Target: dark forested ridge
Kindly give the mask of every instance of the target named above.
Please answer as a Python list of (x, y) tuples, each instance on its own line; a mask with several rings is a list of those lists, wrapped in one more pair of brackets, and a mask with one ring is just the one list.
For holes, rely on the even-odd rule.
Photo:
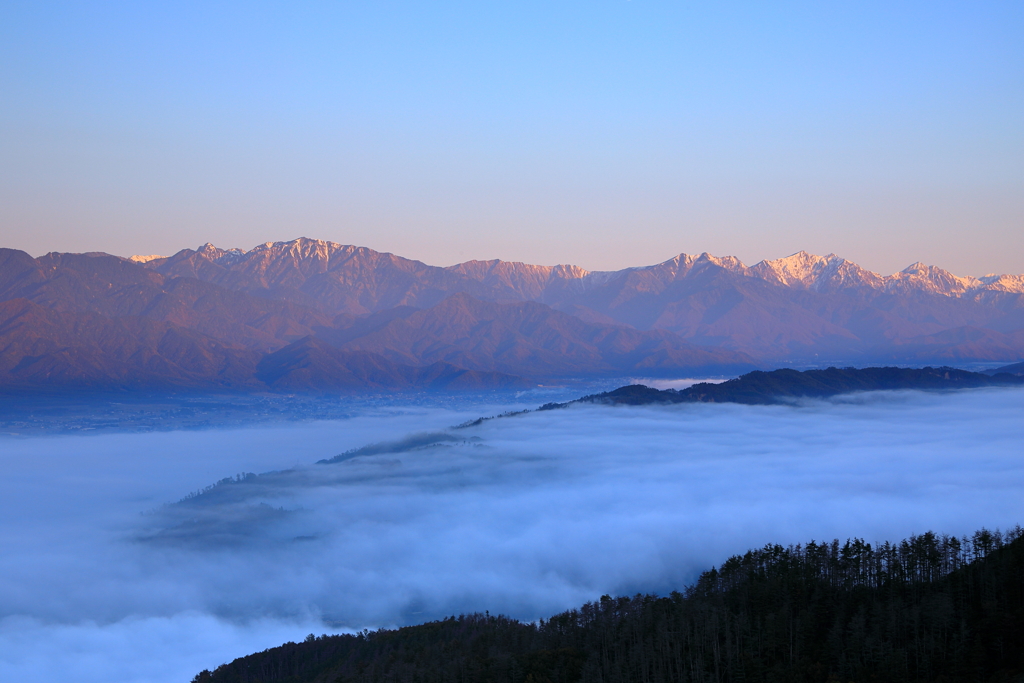
[[(769, 372), (755, 371), (721, 383), (700, 383), (683, 390), (658, 390), (642, 385), (628, 385), (609, 392), (587, 396), (572, 402), (633, 405), (705, 402), (727, 402), (747, 404), (770, 404), (798, 398), (822, 398), (859, 391), (894, 390), (945, 390), (994, 386), (1024, 386), (1024, 377), (1008, 373), (990, 374), (972, 372), (948, 367), (902, 368), (891, 367), (855, 368), (832, 368), (802, 371), (782, 369)], [(563, 407), (570, 404), (548, 404), (541, 409)]]
[(774, 544), (737, 556), (701, 575), (694, 585), (668, 596), (608, 597), (535, 623), (524, 623), (507, 617), (473, 614), (410, 627), (348, 635), (312, 637), (245, 657), (197, 675), (193, 683), (284, 683), (457, 682), (461, 683), (694, 682), (1007, 682), (1024, 680), (1024, 538), (1019, 526), (1005, 534), (983, 530), (962, 539), (927, 533), (898, 543), (875, 546), (859, 540), (782, 547)]
[(986, 371), (986, 374), (1000, 374), (1004, 373), (1024, 376), (1024, 362), (1020, 362)]

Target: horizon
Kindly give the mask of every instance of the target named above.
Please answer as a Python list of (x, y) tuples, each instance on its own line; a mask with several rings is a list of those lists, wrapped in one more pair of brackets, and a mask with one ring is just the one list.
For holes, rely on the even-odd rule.
[(748, 263), (801, 250), (838, 253), (876, 273), (890, 273), (919, 260), (959, 273), (1024, 273), (1024, 132), (1019, 125), (1024, 105), (1024, 11), (1018, 3), (862, 4), (856, 7), (744, 6), (684, 7), (665, 2), (540, 3), (481, 7), (430, 3), (377, 6), (317, 3), (294, 9), (270, 4), (94, 4), (73, 6), (12, 2), (0, 9), (0, 179), (0, 243), (28, 251), (166, 253), (182, 244), (246, 244), (278, 231), (296, 230), (436, 264), (499, 257), (527, 263), (576, 263), (601, 272), (657, 261), (683, 243), (698, 253), (731, 254)]
[(592, 269), (577, 263), (540, 263), (532, 261), (514, 261), (500, 257), (486, 258), (474, 258), (447, 264), (435, 264), (394, 252), (384, 251), (359, 244), (338, 242), (331, 240), (302, 236), (287, 240), (267, 240), (246, 248), (235, 246), (223, 246), (209, 242), (193, 247), (183, 247), (167, 254), (119, 254), (95, 250), (76, 252), (62, 252), (54, 250), (35, 254), (28, 252), (35, 259), (50, 253), (69, 253), (82, 254), (97, 253), (110, 255), (140, 263), (171, 257), (185, 250), (197, 251), (208, 245), (226, 251), (238, 249), (247, 254), (261, 247), (297, 242), (304, 240), (373, 251), (419, 262), (431, 267), (448, 268), (466, 263), (495, 261), (547, 268), (563, 267), (580, 268), (588, 274), (614, 272), (651, 267), (665, 263), (681, 256), (698, 258), (707, 256), (718, 259), (737, 259), (746, 268), (762, 263), (783, 261), (801, 254), (824, 259), (835, 257), (857, 265), (878, 276), (889, 277), (905, 272), (917, 265), (939, 268), (957, 277), (980, 278), (1002, 275), (1024, 275), (1024, 270), (1020, 273), (1013, 272), (957, 273), (938, 263), (929, 263), (919, 259), (897, 270), (887, 273), (874, 270), (834, 252), (818, 254), (802, 249), (784, 256), (763, 258), (753, 262), (747, 262), (733, 254), (716, 254), (708, 252), (695, 252), (681, 251), (661, 260), (649, 263), (629, 265), (611, 271)]

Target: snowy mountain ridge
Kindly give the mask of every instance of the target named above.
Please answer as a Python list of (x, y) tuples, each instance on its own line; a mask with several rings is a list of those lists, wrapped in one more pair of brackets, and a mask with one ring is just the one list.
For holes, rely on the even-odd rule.
[(763, 260), (749, 267), (733, 256), (717, 257), (706, 252), (698, 255), (682, 253), (662, 263), (613, 271), (592, 271), (570, 264), (544, 266), (498, 260), (469, 261), (442, 268), (361, 247), (307, 238), (299, 238), (291, 241), (267, 242), (248, 250), (238, 248), (222, 249), (208, 243), (193, 251), (187, 249), (172, 257), (132, 256), (131, 260), (156, 268), (188, 252), (224, 268), (238, 269), (273, 280), (292, 270), (307, 276), (331, 271), (361, 261), (360, 268), (404, 264), (409, 272), (420, 268), (441, 270), (483, 283), (506, 287), (527, 298), (535, 298), (552, 281), (577, 282), (585, 289), (591, 286), (602, 286), (620, 277), (641, 272), (650, 273), (660, 280), (671, 281), (691, 276), (711, 266), (792, 288), (824, 292), (863, 287), (894, 294), (921, 291), (955, 297), (986, 291), (1024, 294), (1024, 274), (989, 274), (979, 277), (955, 275), (939, 267), (918, 262), (896, 273), (884, 276), (866, 269), (833, 253), (821, 256), (802, 251), (779, 259)]

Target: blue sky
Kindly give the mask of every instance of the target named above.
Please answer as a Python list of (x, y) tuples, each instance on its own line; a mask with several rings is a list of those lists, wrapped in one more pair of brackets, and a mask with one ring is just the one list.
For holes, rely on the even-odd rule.
[(1024, 5), (1015, 3), (851, 3), (847, 5), (631, 2), (377, 3), (3, 3), (0, 19), (0, 243), (38, 254), (53, 250), (167, 253), (209, 241), (228, 248), (306, 235), (390, 251), (442, 265), (477, 257), (608, 269), (658, 262), (682, 251), (737, 255), (749, 263), (798, 251), (835, 252), (886, 273), (923, 259), (962, 274), (1024, 272)]

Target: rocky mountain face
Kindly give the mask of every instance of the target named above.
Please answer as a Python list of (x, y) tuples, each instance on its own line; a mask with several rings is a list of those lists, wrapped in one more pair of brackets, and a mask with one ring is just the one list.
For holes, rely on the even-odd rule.
[(292, 301), (330, 313), (357, 316), (406, 305), (422, 308), (433, 306), (453, 293), (465, 293), (484, 300), (541, 300), (546, 291), (561, 282), (576, 282), (587, 273), (581, 269), (563, 266), (547, 267), (497, 261), (473, 261), (448, 268), (429, 266), (420, 262), (364, 248), (302, 238), (288, 242), (266, 243), (246, 252), (238, 249), (226, 251), (207, 244), (194, 251), (186, 249), (171, 257), (151, 259), (144, 265), (165, 276), (194, 278), (233, 290), (255, 293), (264, 298)]
[(492, 260), (438, 267), (373, 250), (304, 238), (260, 245), (250, 250), (217, 248), (209, 244), (168, 257), (51, 253), (36, 259), (23, 252), (0, 248), (0, 386), (153, 386), (237, 390), (337, 390), (507, 387), (547, 378), (585, 376), (732, 374), (779, 363), (943, 363), (1020, 360), (1024, 355), (1024, 275), (962, 277), (919, 263), (889, 277), (875, 274), (837, 256), (801, 253), (747, 267), (736, 258), (683, 254), (657, 265), (610, 272), (589, 272), (573, 265), (541, 266)]
[(331, 317), (316, 310), (296, 305), (291, 302), (253, 296), (214, 285), (198, 279), (168, 277), (128, 260), (109, 255), (51, 254), (35, 259), (23, 252), (0, 248), (0, 301), (23, 298), (55, 311), (73, 313), (92, 313), (109, 318), (140, 317), (168, 323), (234, 344), (261, 351), (274, 350), (297, 338), (311, 334), (315, 327), (331, 324)]
[[(105, 254), (48, 254), (37, 259), (18, 251), (0, 249), (0, 386), (9, 389), (117, 389), (154, 388), (253, 391), (456, 389), (479, 390), (528, 386), (539, 378), (621, 373), (647, 367), (672, 373), (688, 367), (728, 373), (753, 368), (754, 360), (740, 353), (695, 347), (664, 331), (641, 332), (616, 325), (589, 323), (536, 302), (500, 304), (480, 301), (456, 287), (466, 276), (368, 250), (323, 248), (303, 243), (293, 245), (288, 261), (266, 255), (206, 248), (173, 259), (126, 259)], [(491, 267), (492, 277), (506, 285), (481, 285), (477, 291), (491, 297), (504, 286), (527, 286)], [(324, 278), (332, 258), (348, 263), (347, 278)], [(341, 306), (322, 303), (308, 292), (328, 291), (328, 301), (357, 303)]]
[(611, 272), (589, 272), (573, 265), (539, 266), (499, 261), (473, 261), (442, 268), (366, 249), (307, 239), (263, 244), (250, 251), (225, 251), (209, 245), (145, 263), (147, 267), (166, 275), (185, 275), (263, 297), (297, 302), (327, 314), (356, 318), (402, 306), (426, 309), (457, 293), (499, 303), (534, 301), (594, 324), (626, 325), (642, 331), (661, 330), (673, 332), (693, 345), (738, 351), (765, 362), (988, 361), (1019, 359), (1024, 353), (1017, 331), (1024, 329), (1024, 275), (957, 276), (939, 268), (918, 263), (890, 276), (877, 275), (833, 254), (822, 257), (803, 252), (748, 267), (734, 257), (683, 254), (657, 265)]

